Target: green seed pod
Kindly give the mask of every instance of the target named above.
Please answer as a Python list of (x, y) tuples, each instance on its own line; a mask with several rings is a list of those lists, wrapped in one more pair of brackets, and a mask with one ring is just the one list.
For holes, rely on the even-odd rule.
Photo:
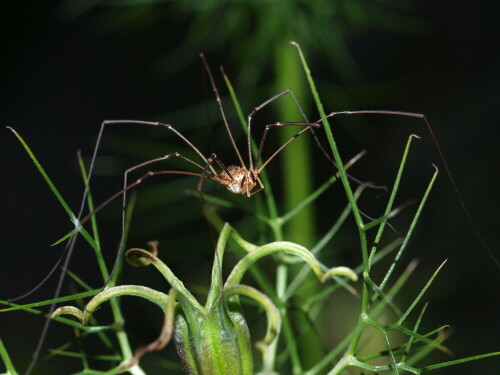
[(184, 365), (186, 373), (190, 375), (253, 375), (252, 353), (248, 328), (242, 315), (236, 310), (237, 306), (233, 303), (229, 304), (220, 299), (218, 304), (211, 310), (205, 314), (180, 301), (183, 308), (176, 318), (174, 338), (178, 353)]

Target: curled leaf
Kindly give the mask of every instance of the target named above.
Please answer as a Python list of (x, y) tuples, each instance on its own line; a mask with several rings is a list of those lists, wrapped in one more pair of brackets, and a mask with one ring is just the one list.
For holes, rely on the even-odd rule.
[(160, 334), (158, 338), (154, 341), (147, 345), (139, 347), (135, 350), (134, 354), (130, 361), (120, 367), (120, 371), (125, 371), (131, 368), (137, 364), (143, 355), (149, 352), (161, 350), (163, 348), (170, 342), (173, 333), (174, 327), (175, 307), (176, 289), (171, 289), (169, 293), (168, 298), (167, 305), (165, 311), (165, 316), (163, 326)]
[(136, 285), (123, 285), (107, 289), (93, 297), (86, 306), (83, 312), (72, 306), (64, 306), (56, 309), (52, 315), (52, 319), (62, 315), (71, 315), (79, 319), (85, 326), (93, 312), (103, 303), (114, 297), (125, 296), (135, 296), (144, 298), (154, 303), (164, 310), (166, 309), (168, 298), (166, 294), (147, 287)]
[(168, 266), (152, 253), (143, 249), (134, 248), (129, 250), (125, 253), (126, 260), (131, 264), (137, 266), (143, 266), (148, 264), (152, 264), (163, 276), (171, 286), (171, 287), (175, 289), (188, 301), (191, 306), (200, 311), (204, 311), (204, 309), (192, 294), (184, 285), (182, 281), (175, 276)]
[(150, 265), (152, 262), (148, 255), (149, 254), (151, 254), (147, 251), (139, 248), (132, 248), (125, 253), (126, 257), (126, 261), (131, 265), (135, 267), (142, 267)]
[(70, 315), (76, 317), (79, 321), (83, 323), (83, 312), (77, 308), (72, 306), (65, 306), (57, 308), (52, 314), (50, 318), (54, 319), (62, 315)]
[(275, 253), (283, 252), (287, 254), (291, 254), (301, 258), (309, 265), (318, 278), (323, 282), (327, 279), (333, 276), (347, 276), (353, 280), (357, 280), (357, 275), (350, 269), (346, 267), (336, 267), (324, 272), (321, 265), (310, 251), (304, 247), (294, 243), (283, 241), (277, 241), (262, 246), (253, 251), (240, 260), (233, 269), (225, 284), (226, 289), (232, 286), (239, 284), (243, 276), (253, 263), (265, 256)]
[[(133, 266), (137, 267), (141, 267), (151, 265), (152, 261), (146, 257), (138, 253), (131, 252), (129, 255), (128, 251), (126, 257), (127, 262)], [(148, 241), (147, 244), (150, 253), (155, 256), (158, 256), (158, 247), (159, 241)], [(139, 250), (144, 251), (141, 249), (134, 249), (129, 250)]]
[(334, 267), (330, 269), (321, 277), (320, 281), (323, 283), (335, 276), (342, 276), (347, 277), (353, 281), (357, 281), (358, 277), (356, 273), (351, 269), (347, 267), (343, 266), (338, 266), (340, 267)]

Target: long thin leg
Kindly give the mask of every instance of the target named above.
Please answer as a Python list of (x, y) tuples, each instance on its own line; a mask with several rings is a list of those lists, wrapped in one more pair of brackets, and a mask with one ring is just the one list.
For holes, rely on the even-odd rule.
[[(80, 218), (84, 208), (87, 194), (97, 154), (105, 127), (112, 124), (132, 124), (164, 127), (173, 132), (180, 138), (192, 149), (199, 155), (202, 160), (206, 163), (207, 161), (206, 157), (200, 152), (198, 148), (193, 145), (189, 140), (173, 127), (172, 125), (160, 122), (145, 121), (139, 120), (107, 120), (102, 122), (100, 128), (92, 156), (91, 162), (89, 168), (88, 177), (87, 182), (82, 200), (77, 218)], [(213, 168), (211, 170), (215, 175), (217, 174)]]
[[(103, 288), (107, 286), (112, 279), (117, 266), (121, 258), (123, 251), (125, 232), (125, 213), (127, 198), (127, 192), (130, 188), (128, 184), (128, 174), (152, 164), (167, 160), (173, 157), (179, 158), (203, 170), (205, 169), (200, 165), (177, 152), (173, 153), (164, 155), (164, 156), (149, 160), (131, 167), (126, 170), (124, 174), (124, 183), (122, 191), (122, 209), (121, 236), (119, 245), (112, 270)], [(218, 180), (218, 177), (214, 177), (214, 175), (204, 175), (200, 173), (181, 171), (174, 171), (168, 170), (166, 171), (150, 171), (137, 180), (131, 185), (136, 186), (141, 183), (147, 178), (157, 175), (164, 174), (177, 174), (199, 176), (202, 178), (208, 178)], [(208, 170), (204, 172), (210, 173)]]
[(224, 172), (225, 171), (232, 181), (233, 178), (230, 172), (214, 152), (209, 157), (205, 166), (201, 174), (200, 173), (200, 178), (197, 186), (197, 190), (199, 194), (202, 203), (202, 207), (203, 213), (208, 224), (212, 237), (215, 243), (215, 236), (206, 211), (206, 203), (204, 199), (202, 191), (204, 182), (206, 178), (209, 178), (216, 181), (220, 183), (224, 180), (218, 176), (212, 176), (208, 175), (210, 166), (214, 160)]
[(255, 190), (248, 195), (248, 197), (253, 196), (253, 195), (258, 193), (264, 189), (263, 187), (258, 188), (260, 189)]
[(219, 166), (231, 179), (232, 180), (234, 180), (233, 177), (230, 172), (224, 164), (218, 157), (215, 153), (212, 153), (208, 159), (206, 165), (204, 169), (203, 167), (204, 173), (203, 171), (204, 174), (210, 165), (211, 167), (212, 162), (215, 161)]
[[(228, 175), (231, 180), (234, 180), (230, 172), (223, 163), (217, 156), (214, 152), (209, 157), (205, 166), (202, 172), (197, 186), (197, 190), (200, 197), (202, 208), (203, 215), (207, 223), (210, 234), (215, 249), (217, 241), (215, 231), (210, 221), (210, 218), (207, 209), (207, 205), (202, 192), (203, 188), (203, 183), (207, 177), (212, 179), (220, 183), (224, 180), (218, 176), (217, 177), (213, 176), (211, 177), (206, 175), (209, 173), (209, 167), (214, 160), (224, 172)], [(216, 260), (218, 255), (216, 254)]]
[[(152, 171), (147, 173), (125, 187), (108, 198), (100, 204), (91, 212), (79, 221), (80, 225), (84, 225), (89, 219), (117, 198), (123, 195), (124, 191), (128, 191), (142, 183), (146, 179), (154, 175), (168, 174), (172, 174), (194, 176), (207, 178), (215, 181), (219, 181), (218, 177), (214, 177), (210, 172), (203, 174), (193, 172), (172, 170), (168, 170), (164, 171)], [(196, 163), (193, 163), (201, 168), (201, 166)], [(163, 157), (159, 159), (165, 160)], [(183, 158), (182, 155), (179, 157)]]
[[(79, 223), (81, 224), (80, 220), (84, 209), (91, 177), (92, 177), (92, 173), (104, 130), (106, 125), (115, 124), (135, 124), (165, 127), (175, 133), (179, 137), (191, 148), (198, 154), (205, 163), (207, 160), (203, 154), (185, 137), (171, 125), (159, 122), (132, 120), (107, 120), (102, 122), (93, 151), (89, 169), (87, 181), (78, 213), (76, 216)], [(56, 265), (42, 281), (34, 288), (21, 296), (11, 299), (11, 301), (18, 300), (28, 296), (44, 284), (57, 268), (57, 265), (61, 263), (63, 258), (68, 251), (69, 248), (73, 242), (69, 240), (61, 255), (61, 258), (58, 260)], [(59, 296), (59, 292), (56, 288), (56, 291), (54, 299)], [(213, 168), (211, 168), (212, 173), (216, 175), (217, 174)], [(203, 169), (202, 167), (198, 165), (199, 169)]]
[(338, 115), (374, 114), (391, 115), (415, 118), (423, 120), (437, 150), (441, 160), (445, 168), (447, 174), (456, 196), (469, 222), (474, 233), (481, 243), (482, 247), (486, 250), (487, 254), (497, 267), (497, 269), (500, 269), (500, 263), (494, 254), (479, 230), (469, 210), (462, 197), (445, 157), (435, 134), (427, 118), (424, 114), (400, 111), (382, 110), (360, 110), (358, 111), (343, 111), (330, 113), (327, 117), (329, 118)]
[[(207, 160), (203, 154), (185, 137), (182, 134), (169, 124), (158, 122), (131, 120), (107, 120), (102, 122), (94, 149), (89, 169), (87, 181), (81, 203), (78, 211), (77, 218), (78, 224), (82, 216), (96, 158), (104, 130), (107, 125), (114, 124), (133, 124), (155, 126), (159, 126), (164, 127), (173, 132), (187, 144), (192, 149), (198, 154), (206, 164)], [(69, 262), (79, 234), (77, 232), (67, 243), (61, 255), (62, 263), (62, 271), (59, 277), (53, 299), (57, 299), (60, 294), (66, 273), (65, 271)], [(33, 368), (38, 358), (42, 346), (51, 320), (47, 319), (31, 361), (25, 375), (29, 375)], [(42, 284), (47, 280), (56, 268), (54, 268), (42, 282)], [(54, 303), (50, 308), (50, 313), (56, 308)], [(38, 287), (21, 297), (24, 297), (30, 294), (40, 286), (37, 286)], [(211, 171), (215, 176), (217, 174), (211, 166)]]
[[(53, 297), (54, 300), (58, 298), (60, 294), (68, 266), (70, 260), (78, 237), (79, 236), (75, 235), (70, 238), (61, 255), (60, 259), (57, 263), (63, 260), (61, 268), (62, 268), (60, 275), (57, 283), (56, 290)], [(29, 375), (33, 369), (37, 361), (39, 356), (47, 334), (50, 324), (52, 320), (50, 317), (55, 310), (55, 302), (50, 307), (42, 329), (42, 331), (38, 340), (37, 345), (34, 351), (30, 362), (27, 369), (24, 374)], [(35, 289), (30, 292), (30, 294), (39, 287), (38, 285)], [(44, 283), (48, 277), (41, 282)], [(54, 269), (48, 274), (51, 275)]]
[[(251, 144), (251, 122), (255, 114), (260, 110), (275, 100), (285, 95), (289, 94), (293, 99), (296, 105), (305, 121), (306, 122), (310, 122), (306, 115), (304, 111), (293, 90), (289, 89), (275, 95), (257, 107), (247, 116), (248, 122), (248, 137), (247, 139), (250, 164), (252, 167)], [(312, 134), (316, 144), (321, 151), (330, 163), (338, 170), (338, 167), (335, 163), (333, 159), (323, 146), (320, 141), (313, 127), (311, 127), (310, 131)], [(367, 186), (375, 189), (380, 189), (385, 191), (388, 189), (384, 186), (380, 186), (372, 184), (368, 184)], [(346, 176), (353, 181), (359, 184), (364, 184), (364, 182), (356, 178), (349, 174)], [(316, 121), (316, 123), (320, 123), (322, 121)], [(258, 165), (257, 161), (255, 164)]]
[[(117, 192), (103, 202), (87, 215), (78, 221), (79, 225), (83, 225), (92, 217), (114, 200), (133, 188), (144, 182), (144, 180), (154, 175), (169, 174), (173, 174), (195, 176), (206, 179), (206, 178), (218, 181), (220, 180), (213, 176), (210, 171), (205, 171), (203, 174), (185, 171), (166, 170), (168, 171), (159, 171), (149, 172), (142, 176), (134, 182), (126, 186), (121, 190)], [(18, 297), (9, 299), (8, 302), (13, 302), (21, 299), (31, 294), (44, 284), (47, 280), (55, 271), (63, 260), (67, 248), (66, 247), (55, 265), (44, 279), (28, 292)], [(176, 153), (172, 156), (176, 156), (194, 165), (200, 169), (204, 169), (201, 165), (180, 154)], [(155, 161), (166, 160), (165, 156), (152, 160)]]
[[(259, 151), (255, 163), (257, 167), (257, 174), (280, 152), (291, 142), (305, 132), (314, 127), (318, 128), (321, 124), (316, 123), (290, 122), (284, 123), (280, 122), (266, 125), (259, 147)], [(267, 138), (267, 135), (270, 129), (284, 126), (301, 126), (305, 128), (298, 132), (277, 149), (262, 165), (263, 166), (258, 167), (260, 161), (263, 148), (265, 142)]]
[(209, 77), (210, 82), (215, 95), (222, 117), (227, 133), (229, 137), (234, 150), (240, 162), (242, 167), (246, 168), (244, 161), (237, 147), (235, 142), (227, 120), (224, 112), (221, 99), (219, 93), (218, 88), (216, 87), (214, 79), (212, 73), (203, 53), (200, 53), (200, 57)]
[[(262, 152), (264, 143), (267, 138), (267, 135), (270, 129), (277, 127), (286, 126), (306, 126), (306, 128), (301, 130), (293, 136), (276, 150), (268, 159), (268, 160), (261, 165), (257, 170), (257, 174), (280, 152), (291, 142), (299, 136), (308, 130), (314, 127), (319, 127), (321, 120), (314, 123), (278, 123), (270, 124), (266, 125), (260, 144), (259, 148), (259, 152), (256, 159), (256, 165), (258, 166)], [(350, 179), (358, 183), (374, 188), (388, 190), (384, 187), (382, 187), (369, 183), (364, 183), (348, 174), (347, 175)], [(372, 220), (372, 218), (360, 210), (361, 215), (367, 218)], [(330, 159), (330, 160), (335, 167), (337, 167), (334, 161)], [(393, 228), (391, 224), (388, 223), (389, 227)]]
[[(97, 154), (105, 127), (112, 124), (132, 124), (164, 127), (173, 132), (180, 138), (192, 149), (199, 155), (202, 160), (206, 163), (207, 161), (206, 157), (184, 136), (171, 125), (166, 123), (156, 122), (137, 120), (105, 120), (101, 125), (96, 142), (92, 156), (91, 162), (89, 167), (88, 180), (87, 185), (89, 185), (93, 170)], [(82, 211), (85, 203), (87, 187), (82, 200), (80, 211)], [(216, 174), (215, 170), (211, 169), (213, 173)]]
[[(248, 125), (247, 136), (248, 152), (250, 163), (251, 168), (252, 166), (251, 140), (251, 122), (255, 114), (269, 104), (281, 97), (288, 94), (293, 98), (294, 102), (299, 110), (305, 122), (309, 123), (310, 122), (305, 113), (293, 90), (288, 89), (282, 92), (281, 92), (270, 98), (264, 102), (260, 105), (254, 108), (251, 113), (247, 117), (247, 121)], [(317, 145), (328, 160), (332, 163), (332, 159), (328, 153), (322, 145), (316, 133), (313, 128), (309, 128)]]

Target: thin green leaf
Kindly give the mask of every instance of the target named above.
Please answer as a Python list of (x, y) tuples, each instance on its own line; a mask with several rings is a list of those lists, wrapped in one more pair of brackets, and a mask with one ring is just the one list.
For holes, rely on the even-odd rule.
[(88, 291), (92, 290), (92, 288), (74, 273), (68, 269), (66, 272), (69, 277), (71, 278), (79, 285), (84, 289)]
[(444, 362), (432, 365), (426, 366), (420, 369), (422, 371), (429, 371), (451, 366), (468, 362), (481, 359), (500, 355), (500, 352), (493, 352), (491, 353), (483, 354), (455, 360), (446, 362)]
[[(413, 138), (421, 139), (414, 134), (410, 135), (406, 144), (405, 148), (400, 164), (388, 202), (383, 217), (387, 219), (390, 215), (393, 205), (396, 194), (397, 193), (404, 169), (411, 144)], [(383, 221), (380, 226), (377, 232), (371, 252), (369, 257), (371, 260), (376, 252), (376, 248), (380, 241), (387, 222)]]
[(66, 212), (75, 226), (78, 227), (78, 221), (76, 217), (69, 207), (65, 200), (63, 198), (43, 168), (38, 160), (33, 153), (30, 148), (21, 136), (11, 127), (7, 127), (18, 139), (32, 160), (38, 170), (55, 196)]
[(56, 246), (63, 242), (67, 239), (71, 237), (77, 233), (81, 230), (81, 227), (77, 227), (50, 245), (52, 247)]
[[(104, 281), (106, 282), (109, 276), (109, 272), (108, 271), (102, 254), (102, 250), (100, 245), (100, 241), (96, 215), (91, 215), (91, 222), (93, 237), (95, 245), (94, 249), (99, 268)], [(94, 210), (94, 206), (91, 189), (88, 185), (88, 181), (89, 183), (87, 172), (80, 153), (78, 153), (77, 157), (82, 177), (84, 184), (87, 188), (87, 192), (86, 197), (88, 207), (91, 214)]]
[[(370, 317), (374, 318), (378, 317), (382, 312), (386, 305), (393, 300), (397, 294), (406, 283), (416, 267), (418, 262), (414, 259), (406, 268), (388, 292), (380, 294), (379, 299), (380, 297), (381, 301), (370, 313)], [(392, 309), (398, 318), (403, 314), (397, 307), (396, 309), (392, 308)]]
[[(426, 311), (428, 306), (427, 302), (422, 309), (413, 328), (413, 331), (417, 333), (421, 322)], [(401, 362), (405, 362), (405, 361), (409, 354), (414, 340), (414, 337), (410, 337), (405, 348), (404, 353), (401, 359)]]
[(217, 242), (213, 265), (212, 272), (211, 281), (211, 285), (210, 289), (205, 306), (206, 311), (211, 311), (215, 305), (217, 299), (221, 294), (222, 289), (223, 285), (222, 276), (222, 265), (224, 253), (225, 248), (230, 234), (232, 229), (230, 225), (226, 223), (221, 231)]
[[(313, 202), (326, 191), (332, 185), (337, 181), (339, 176), (339, 171), (333, 176), (331, 177), (324, 183), (307, 197), (301, 201), (301, 203), (296, 206), (285, 214), (278, 218), (281, 224), (285, 224), (307, 206)], [(359, 153), (345, 164), (344, 169), (347, 170), (359, 160), (365, 153), (365, 150)]]
[(363, 221), (357, 205), (345, 171), (343, 167), (344, 163), (342, 161), (327, 117), (322, 104), (309, 68), (301, 49), (298, 43), (292, 41), (291, 44), (297, 48), (299, 55), (301, 61), (317, 108), (331, 149), (333, 154), (334, 159), (338, 169), (340, 176), (342, 182), (349, 201), (352, 206), (352, 211), (359, 229), (363, 227)]
[[(383, 290), (387, 283), (394, 270), (396, 265), (405, 249), (409, 241), (423, 209), (435, 181), (438, 173), (438, 169), (434, 165), (435, 171), (427, 188), (416, 212), (413, 219), (409, 229), (406, 235), (403, 243), (401, 247), (396, 255), (394, 260), (383, 279), (379, 287), (380, 290)], [(372, 300), (376, 299), (376, 295), (372, 296)]]
[(38, 307), (60, 303), (74, 300), (87, 297), (94, 296), (99, 292), (99, 289), (94, 289), (88, 291), (54, 299), (47, 300), (21, 305), (14, 304), (4, 301), (0, 301), (0, 304), (9, 305), (13, 307), (2, 309), (1, 308), (0, 313), (10, 311), (22, 310), (30, 312), (29, 309), (34, 307)]
[(435, 278), (446, 262), (446, 259), (438, 268), (431, 277), (426, 284), (405, 312), (400, 318), (396, 324), (401, 325), (417, 304), (421, 299), (426, 291), (430, 286)]
[(7, 375), (18, 375), (17, 371), (16, 371), (5, 347), (2, 340), (0, 338), (0, 357), (2, 360), (4, 364), (7, 371)]

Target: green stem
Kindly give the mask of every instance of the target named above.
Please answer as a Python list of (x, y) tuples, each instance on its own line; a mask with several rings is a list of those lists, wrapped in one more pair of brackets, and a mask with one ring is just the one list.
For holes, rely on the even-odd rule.
[[(97, 222), (95, 214), (91, 218), (92, 231), (94, 240), (96, 245), (94, 249), (99, 268), (104, 282), (108, 281), (109, 275), (102, 253)], [(83, 182), (86, 187), (88, 183), (88, 175), (80, 153), (77, 154), (78, 162), (82, 176)], [(86, 198), (88, 207), (90, 212), (94, 212), (94, 205), (91, 191), (89, 187), (87, 187), (87, 194)]]
[[(247, 255), (242, 259), (238, 263), (233, 269), (225, 284), (225, 288), (239, 284), (243, 276), (253, 263), (263, 257), (274, 253), (283, 252), (289, 253), (298, 256), (308, 263), (311, 268), (318, 278), (321, 279), (325, 274), (317, 260), (306, 248), (294, 243), (283, 241), (277, 241), (262, 246)], [(279, 285), (278, 296), (284, 296), (286, 288), (286, 276), (287, 274), (285, 265), (278, 265), (278, 271), (284, 279), (283, 285), (285, 284), (284, 288), (281, 292), (282, 285)]]
[[(352, 190), (347, 177), (347, 174), (343, 166), (344, 165), (341, 158), (326, 114), (307, 63), (300, 47), (296, 42), (291, 42), (297, 49), (315, 102), (332, 152), (345, 192), (352, 208), (352, 211), (359, 233), (363, 267), (363, 278), (367, 277), (369, 274), (367, 240), (365, 231), (365, 227)], [(362, 289), (361, 315), (366, 314), (368, 307), (368, 286), (364, 281)], [(349, 353), (354, 353), (361, 337), (361, 333), (355, 337), (350, 347)]]
[[(404, 152), (397, 175), (386, 208), (384, 215), (385, 218), (388, 218), (391, 211), (396, 194), (398, 190), (401, 179), (406, 161), (409, 151), (412, 139), (415, 138), (420, 138), (415, 135), (410, 135), (407, 142)], [(376, 235), (372, 249), (370, 255), (370, 259), (372, 259), (376, 252), (376, 248), (378, 245), (382, 236), (385, 226), (386, 222), (384, 220), (380, 225)], [(371, 263), (369, 266), (371, 267)]]
[[(297, 206), (312, 193), (312, 174), (311, 147), (308, 132), (287, 146), (287, 150), (281, 154), (280, 158), (282, 169), (284, 197), (285, 206), (287, 211)], [(276, 43), (275, 57), (276, 64), (274, 69), (276, 80), (276, 93), (293, 88), (295, 93), (299, 95), (305, 91), (305, 84), (299, 66), (295, 63), (293, 51), (284, 42)], [(300, 243), (309, 247), (313, 242), (315, 225), (313, 207), (307, 205), (287, 224), (286, 238), (291, 241)], [(278, 118), (280, 122), (293, 121), (305, 121), (291, 97), (288, 95), (277, 100), (276, 104), (278, 112)], [(281, 143), (283, 143), (292, 137), (298, 130), (293, 127), (282, 127), (279, 131)]]
[(5, 347), (1, 339), (0, 340), (0, 357), (4, 363), (8, 375), (18, 375), (9, 356)]

